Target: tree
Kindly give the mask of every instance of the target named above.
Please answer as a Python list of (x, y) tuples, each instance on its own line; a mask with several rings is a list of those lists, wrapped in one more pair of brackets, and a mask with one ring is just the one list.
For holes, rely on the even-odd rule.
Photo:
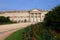
[(13, 21), (10, 21), (9, 17), (0, 16), (0, 24), (11, 23)]
[(45, 15), (45, 17), (44, 21), (46, 26), (60, 33), (60, 5), (54, 8)]

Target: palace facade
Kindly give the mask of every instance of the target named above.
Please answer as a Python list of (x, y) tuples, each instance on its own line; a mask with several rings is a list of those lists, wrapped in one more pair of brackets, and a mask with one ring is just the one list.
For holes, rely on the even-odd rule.
[(10, 11), (0, 12), (0, 16), (2, 16), (9, 17), (11, 21), (20, 22), (26, 22), (24, 21), (29, 22), (42, 22), (44, 20), (45, 14), (49, 11), (44, 10), (34, 9), (27, 11)]

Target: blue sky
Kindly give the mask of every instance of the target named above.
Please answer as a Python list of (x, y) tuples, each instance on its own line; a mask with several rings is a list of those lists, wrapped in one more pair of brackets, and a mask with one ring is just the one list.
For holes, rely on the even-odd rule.
[(41, 9), (44, 10), (49, 10), (54, 7), (58, 5), (60, 5), (60, 0), (0, 0), (0, 11), (2, 11), (6, 10), (4, 11), (9, 10), (29, 10), (35, 8)]

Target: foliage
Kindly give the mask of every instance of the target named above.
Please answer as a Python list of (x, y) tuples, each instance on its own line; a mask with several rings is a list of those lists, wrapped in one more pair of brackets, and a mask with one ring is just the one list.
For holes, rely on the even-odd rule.
[(46, 14), (44, 21), (46, 25), (47, 26), (52, 29), (58, 32), (60, 32), (60, 5), (54, 8)]
[(12, 21), (10, 21), (9, 17), (0, 16), (0, 24), (3, 24), (12, 23)]
[[(31, 38), (34, 38), (35, 40), (58, 40), (58, 38), (55, 39), (54, 36), (55, 38), (55, 35), (51, 34), (51, 29), (50, 29), (46, 27), (45, 27), (44, 23), (38, 23), (36, 24), (35, 24), (28, 26), (25, 28), (17, 31), (13, 33), (4, 40), (31, 40)], [(60, 38), (60, 37), (59, 36), (59, 38)], [(54, 39), (53, 39), (53, 38), (54, 38)]]

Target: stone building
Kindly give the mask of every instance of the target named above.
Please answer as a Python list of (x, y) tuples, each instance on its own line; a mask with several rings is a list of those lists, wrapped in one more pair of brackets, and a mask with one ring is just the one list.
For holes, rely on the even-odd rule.
[(49, 11), (44, 10), (34, 9), (27, 11), (10, 11), (0, 12), (0, 16), (3, 16), (11, 18), (10, 19), (10, 20), (18, 22), (42, 22), (44, 20), (45, 14)]

